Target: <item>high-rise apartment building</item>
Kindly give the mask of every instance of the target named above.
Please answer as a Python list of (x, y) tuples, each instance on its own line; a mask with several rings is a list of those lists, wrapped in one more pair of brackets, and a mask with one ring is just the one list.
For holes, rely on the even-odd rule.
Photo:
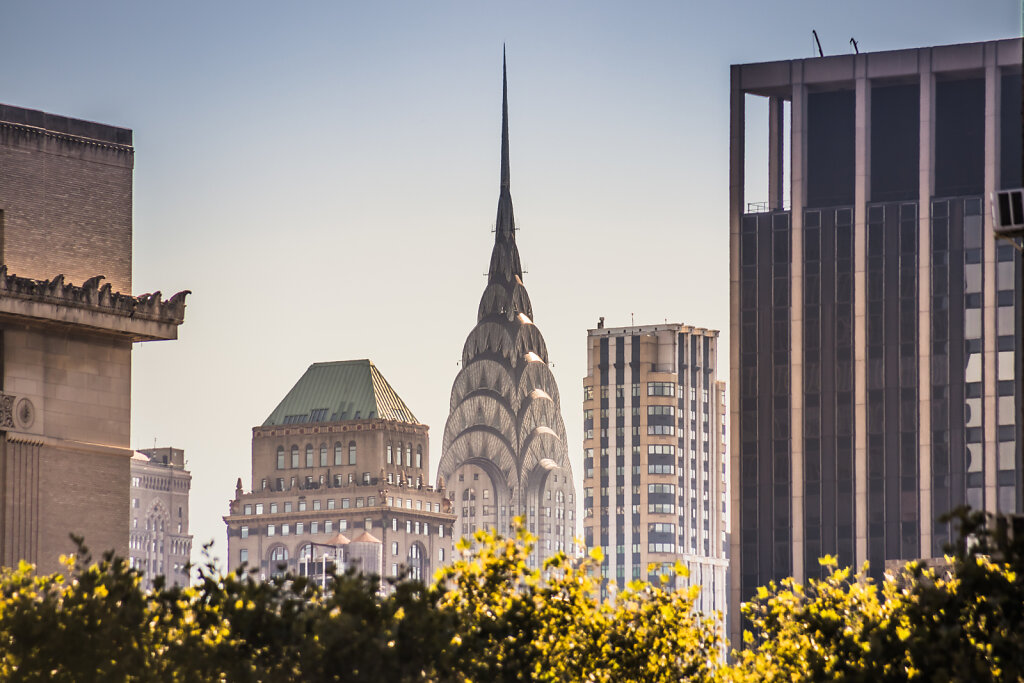
[(164, 575), (168, 585), (189, 585), (190, 577), (186, 566), (190, 560), (192, 536), (189, 532), (189, 498), (191, 483), (191, 473), (185, 469), (184, 450), (166, 447), (138, 450), (130, 462), (131, 485), (130, 493), (131, 501), (129, 537), (129, 564), (143, 571), (143, 589), (151, 589), (153, 577)]
[[(791, 575), (799, 580), (820, 574), (819, 556), (836, 554), (841, 564), (869, 563), (877, 576), (888, 560), (941, 556), (951, 530), (938, 516), (963, 503), (989, 511), (1015, 512), (1021, 509), (1021, 392), (1014, 378), (1021, 376), (1021, 257), (1010, 244), (993, 239), (991, 201), (996, 190), (1021, 186), (1021, 39), (733, 66), (731, 75), (730, 254), (732, 412), (733, 606), (752, 595), (760, 584)], [(745, 182), (747, 111), (760, 97), (767, 99), (767, 186), (761, 194)]]
[(96, 558), (108, 548), (128, 557), (130, 468), (131, 350), (135, 342), (175, 339), (184, 317), (186, 291), (164, 300), (159, 293), (132, 296), (132, 178), (134, 159), (131, 130), (0, 104), (0, 416), (0, 564), (10, 566), (24, 560), (35, 563), (42, 574), (62, 570), (58, 556), (76, 550), (68, 534), (81, 535)]
[(429, 486), (429, 428), (421, 423), (369, 359), (312, 364), (260, 427), (253, 428), (251, 489), (246, 494), (239, 479), (226, 521), (228, 538), (229, 569), (244, 564), (257, 570), (260, 579), (286, 571), (322, 577), (334, 565), (339, 571), (353, 564), (364, 572), (392, 578), (407, 570), (410, 577), (428, 582), (437, 568), (452, 560), (454, 515), (443, 491)]
[[(708, 613), (717, 610), (726, 615), (727, 599), (728, 503), (726, 477), (724, 426), (725, 385), (717, 379), (718, 331), (678, 324), (605, 328), (602, 323), (588, 331), (588, 372), (583, 384), (584, 450), (583, 536), (587, 546), (603, 548), (602, 577), (621, 586), (634, 579), (650, 579), (666, 573), (675, 586), (674, 565), (679, 559), (690, 569), (689, 583), (703, 586), (697, 607)], [(648, 565), (658, 565), (655, 573), (648, 575)], [(602, 593), (607, 593), (607, 581), (603, 581)]]
[(548, 354), (544, 339), (535, 323), (531, 301), (525, 286), (517, 247), (510, 187), (507, 102), (507, 89), (503, 78), (501, 175), (494, 244), (485, 288), (478, 310), (478, 322), (468, 336), (463, 350), (461, 370), (454, 381), (437, 480), (446, 484), (457, 516), (456, 529), (461, 536), (470, 536), (475, 530), (495, 528), (506, 534), (517, 516), (539, 540), (529, 561), (536, 566), (556, 551), (572, 549), (575, 527), (574, 485), (561, 412), (558, 388), (548, 364)]

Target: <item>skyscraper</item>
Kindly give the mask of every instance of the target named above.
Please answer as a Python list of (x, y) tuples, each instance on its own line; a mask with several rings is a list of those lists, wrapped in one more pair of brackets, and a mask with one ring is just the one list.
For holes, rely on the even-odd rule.
[[(602, 323), (588, 331), (587, 370), (583, 388), (584, 444), (584, 478), (583, 523), (586, 547), (600, 546), (604, 553), (602, 577), (621, 586), (634, 579), (655, 579), (663, 573), (676, 585), (672, 566), (680, 559), (691, 571), (686, 583), (702, 585), (697, 607), (708, 613), (718, 610), (726, 614), (728, 528), (724, 439), (724, 383), (717, 380), (717, 331), (677, 324), (605, 328)], [(647, 572), (650, 564), (658, 565), (653, 575)], [(607, 581), (602, 582), (602, 593), (607, 594)]]
[[(869, 561), (876, 576), (890, 560), (940, 556), (951, 529), (938, 516), (963, 503), (990, 511), (1015, 512), (1021, 508), (1021, 393), (1013, 378), (1021, 375), (1021, 258), (1010, 245), (993, 240), (991, 198), (997, 189), (1021, 186), (1021, 39), (733, 66), (731, 79), (730, 246), (733, 522), (733, 605), (751, 596), (758, 585), (793, 574), (799, 580), (819, 573), (818, 557), (832, 553), (845, 565)], [(747, 109), (767, 97), (767, 189), (755, 190), (745, 181)]]
[(507, 89), (503, 62), (503, 87), (500, 188), (494, 242), (486, 286), (479, 305), (478, 321), (464, 344), (461, 368), (452, 386), (449, 418), (444, 433), (437, 480), (446, 484), (456, 515), (456, 533), (466, 536), (478, 529), (495, 528), (507, 534), (515, 517), (520, 517), (540, 541), (531, 561), (537, 564), (555, 551), (571, 549), (575, 525), (574, 489), (557, 385), (548, 365), (548, 352), (543, 338), (535, 323), (531, 300), (523, 283), (510, 190)]

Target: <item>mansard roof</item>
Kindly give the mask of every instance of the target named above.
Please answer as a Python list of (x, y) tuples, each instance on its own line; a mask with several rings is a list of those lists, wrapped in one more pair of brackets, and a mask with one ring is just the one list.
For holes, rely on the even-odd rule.
[(263, 427), (283, 425), (373, 419), (393, 420), (413, 424), (419, 424), (412, 412), (372, 362), (367, 359), (318, 363), (312, 364), (265, 421)]

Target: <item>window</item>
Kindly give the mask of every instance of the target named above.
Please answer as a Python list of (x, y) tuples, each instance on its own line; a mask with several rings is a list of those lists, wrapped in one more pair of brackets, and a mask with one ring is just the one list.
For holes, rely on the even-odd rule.
[(290, 529), (290, 525), (284, 523), (281, 527), (281, 536), (285, 536), (289, 535)]
[(342, 519), (343, 520), (339, 520), (339, 531), (344, 531), (348, 529), (348, 520)]
[(299, 450), (297, 445), (293, 445), (291, 448), (291, 468), (299, 468)]
[(271, 553), (271, 561), (278, 562), (283, 562), (288, 560), (288, 552), (286, 548), (282, 547), (276, 547)]
[(675, 427), (672, 425), (662, 425), (654, 424), (654, 425), (648, 424), (648, 435), (673, 435), (675, 432)]
[(584, 386), (584, 401), (593, 400), (593, 386)]
[(270, 524), (272, 525), (268, 525), (267, 530), (267, 536), (273, 536), (276, 534), (276, 530), (275, 525)]
[(279, 508), (278, 503), (271, 503), (270, 506), (270, 514), (274, 514), (279, 512)]
[(359, 497), (355, 499), (355, 506), (356, 508), (360, 508), (364, 507), (364, 498), (360, 497)]
[(285, 469), (285, 452), (283, 447), (278, 447), (277, 452), (277, 469)]
[(319, 523), (316, 521), (314, 521), (310, 523), (310, 533), (312, 534), (316, 534), (318, 533), (318, 529)]
[(673, 464), (649, 464), (648, 469), (648, 474), (674, 474), (675, 468)]
[(411, 468), (412, 464), (412, 447), (411, 443), (407, 444), (406, 451), (406, 466)]
[(362, 475), (362, 482), (365, 486), (366, 485), (370, 484), (370, 473), (368, 472), (363, 472)]
[(373, 526), (371, 518), (365, 518), (364, 521), (364, 529), (370, 531), (368, 530), (372, 530)]
[(298, 502), (298, 510), (301, 511), (306, 511), (307, 507), (307, 501), (304, 499), (300, 499)]
[(399, 553), (399, 546), (398, 542), (392, 542), (391, 547), (392, 555), (397, 556)]
[(293, 508), (293, 506), (292, 502), (288, 501), (284, 503), (284, 512), (288, 513), (292, 512)]
[(295, 526), (295, 534), (299, 535), (304, 533), (304, 524), (301, 522), (297, 522)]
[(438, 555), (438, 559), (440, 563), (444, 563), (445, 561), (445, 551), (442, 547), (441, 549), (440, 547)]
[(648, 416), (674, 416), (674, 407), (670, 405), (653, 405), (648, 407)]
[(242, 565), (248, 562), (248, 549), (242, 548), (239, 552), (239, 561)]
[(321, 510), (321, 501), (320, 499), (316, 499), (314, 500), (313, 501), (313, 511), (317, 511)]
[(342, 455), (343, 451), (342, 446), (339, 441), (334, 447), (334, 466), (342, 466)]
[(248, 538), (249, 534), (249, 531), (248, 526), (242, 526), (240, 529), (240, 537), (243, 538)]
[(672, 445), (663, 445), (660, 444), (656, 445), (648, 445), (648, 455), (664, 455), (675, 456), (675, 447)]
[(393, 449), (391, 444), (389, 443), (386, 448), (386, 464), (393, 464)]
[(341, 508), (343, 509), (347, 509), (351, 507), (351, 502), (349, 498), (345, 498), (341, 499)]
[(264, 477), (261, 481), (261, 488), (262, 490), (266, 490), (268, 486), (268, 479)]
[(328, 466), (328, 450), (326, 444), (321, 444), (320, 449), (320, 466), (324, 467)]
[(256, 504), (255, 508), (257, 516), (258, 515), (263, 514), (264, 510), (264, 504), (260, 503)]
[(671, 382), (648, 382), (648, 396), (675, 396), (675, 384)]
[(314, 465), (314, 451), (312, 445), (307, 444), (305, 451), (305, 466), (308, 468), (312, 468)]
[(335, 499), (328, 499), (327, 504), (327, 510), (331, 510), (335, 509)]
[(648, 506), (648, 512), (652, 514), (675, 514), (675, 505), (671, 503), (650, 503)]
[(333, 530), (333, 521), (329, 520), (328, 520), (324, 522), (324, 533), (330, 534)]
[(372, 507), (376, 504), (375, 497), (370, 495), (367, 499), (367, 507)]
[(416, 451), (416, 457), (415, 468), (422, 468), (422, 446), (418, 444)]

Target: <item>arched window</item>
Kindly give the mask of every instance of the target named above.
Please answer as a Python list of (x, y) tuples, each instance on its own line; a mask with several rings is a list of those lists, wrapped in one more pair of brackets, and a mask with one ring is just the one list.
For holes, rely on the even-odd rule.
[(302, 545), (299, 549), (297, 557), (298, 557), (300, 561), (304, 561), (312, 559), (312, 544), (309, 543)]
[(307, 444), (305, 451), (305, 467), (310, 468), (314, 466), (314, 450), (312, 444)]
[(463, 491), (462, 500), (467, 501), (471, 500), (476, 501), (475, 488), (468, 488)]
[(334, 450), (334, 465), (338, 466), (342, 465), (342, 457), (343, 450), (342, 446), (339, 441), (335, 443)]
[(406, 447), (406, 466), (411, 468), (412, 464), (412, 445), (410, 442)]
[(322, 443), (320, 447), (320, 466), (325, 468), (328, 464), (328, 449), (326, 444)]
[(416, 454), (416, 462), (415, 464), (416, 468), (422, 468), (422, 445), (417, 445)]
[(349, 442), (348, 448), (349, 452), (349, 465), (357, 465), (357, 458), (356, 443), (354, 440)]
[(299, 449), (297, 445), (293, 445), (291, 448), (291, 468), (299, 468)]
[(277, 450), (277, 469), (284, 469), (286, 465), (285, 464), (285, 451), (283, 446), (279, 446)]
[(271, 551), (270, 561), (275, 562), (284, 562), (288, 560), (288, 552), (287, 548), (282, 546), (278, 546)]

